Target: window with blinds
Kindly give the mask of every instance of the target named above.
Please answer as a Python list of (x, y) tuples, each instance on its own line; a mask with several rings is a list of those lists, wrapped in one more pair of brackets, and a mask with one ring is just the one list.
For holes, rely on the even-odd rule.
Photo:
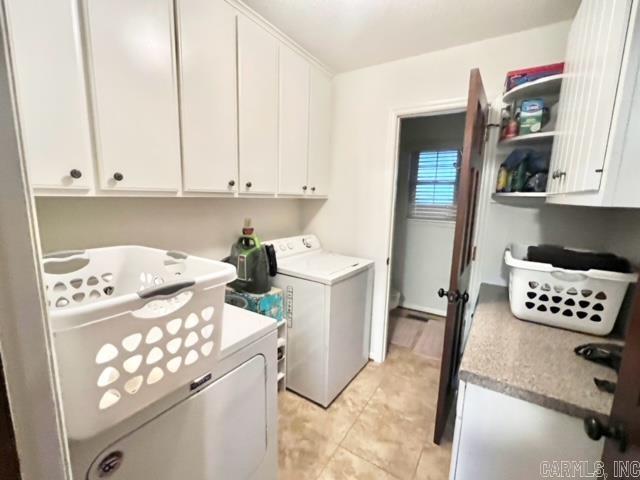
[(459, 150), (440, 150), (438, 151), (424, 151), (414, 154), (412, 158), (411, 175), (409, 194), (410, 194), (408, 216), (411, 218), (450, 221), (455, 221), (456, 211), (456, 198), (458, 178), (458, 166), (461, 154)]

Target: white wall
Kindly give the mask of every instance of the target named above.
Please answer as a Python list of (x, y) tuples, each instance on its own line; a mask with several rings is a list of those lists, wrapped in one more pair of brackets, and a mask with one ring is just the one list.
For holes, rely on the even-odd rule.
[(535, 244), (546, 243), (602, 251), (607, 249), (606, 239), (607, 233), (603, 228), (608, 214), (606, 209), (583, 207), (563, 207), (541, 203), (534, 207), (520, 206), (516, 203), (507, 205), (499, 203), (491, 202), (488, 209), (486, 237), (479, 242), (477, 254), (483, 282), (501, 285), (508, 285), (508, 269), (502, 260), (505, 248), (510, 243)]
[(409, 308), (442, 315), (446, 314), (446, 300), (437, 296), (437, 290), (441, 287), (447, 288), (449, 283), (455, 222), (449, 221), (434, 221), (407, 218), (408, 210), (411, 153), (431, 149), (461, 149), (463, 141), (465, 113), (403, 119), (401, 123), (398, 171), (392, 261), (392, 285), (402, 293), (401, 305)]
[(607, 209), (609, 222), (605, 227), (607, 231), (607, 248), (614, 253), (627, 257), (631, 262), (640, 268), (640, 209)]
[(268, 239), (299, 234), (302, 228), (300, 200), (280, 199), (168, 198), (37, 198), (38, 223), (43, 251), (48, 252), (59, 250), (105, 246), (121, 244), (137, 244), (167, 249), (181, 250), (189, 253), (218, 260), (228, 255), (232, 244), (241, 233), (244, 217), (251, 217), (258, 236), (263, 239)]
[[(548, 26), (341, 74), (334, 78), (334, 114), (332, 167), (333, 174), (329, 200), (323, 204), (308, 204), (303, 206), (305, 231), (317, 233), (326, 245), (334, 250), (373, 259), (376, 263), (372, 333), (372, 359), (381, 360), (384, 356), (384, 329), (386, 314), (386, 259), (389, 254), (389, 238), (394, 170), (394, 161), (389, 155), (395, 139), (389, 130), (389, 120), (393, 109), (418, 106), (433, 102), (467, 97), (469, 70), (475, 67), (480, 69), (489, 98), (493, 98), (501, 91), (506, 72), (518, 68), (555, 62), (563, 59), (570, 21)], [(502, 253), (486, 260), (494, 268), (500, 269)], [(504, 222), (496, 222), (494, 229), (508, 228)], [(505, 247), (495, 242), (500, 251)]]
[(437, 292), (440, 287), (447, 289), (449, 284), (455, 222), (428, 221), (415, 219), (406, 219), (405, 226), (405, 249), (402, 256), (396, 256), (394, 262), (400, 263), (402, 276), (391, 284), (401, 292), (401, 305), (407, 308), (445, 316), (447, 303), (445, 299), (438, 297)]

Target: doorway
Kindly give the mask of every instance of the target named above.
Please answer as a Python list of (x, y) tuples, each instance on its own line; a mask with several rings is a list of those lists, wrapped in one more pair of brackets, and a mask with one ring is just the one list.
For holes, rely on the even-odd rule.
[(403, 348), (439, 364), (442, 357), (447, 300), (438, 296), (438, 289), (448, 287), (451, 267), (456, 215), (456, 200), (459, 167), (464, 137), (465, 111), (454, 111), (432, 115), (412, 117), (400, 119), (400, 127), (398, 149), (391, 277), (387, 340), (390, 348)]

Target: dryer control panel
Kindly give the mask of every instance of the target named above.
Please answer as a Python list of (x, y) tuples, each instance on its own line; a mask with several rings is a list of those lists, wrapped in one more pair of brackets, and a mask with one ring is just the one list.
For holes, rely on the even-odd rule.
[(267, 241), (262, 243), (270, 244), (274, 246), (278, 260), (296, 255), (318, 250), (322, 249), (320, 243), (317, 237), (312, 234), (305, 235), (290, 237)]

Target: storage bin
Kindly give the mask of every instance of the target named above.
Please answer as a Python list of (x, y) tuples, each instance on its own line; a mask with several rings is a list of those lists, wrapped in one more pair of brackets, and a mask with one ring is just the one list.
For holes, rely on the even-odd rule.
[(550, 264), (527, 261), (527, 246), (512, 244), (505, 250), (505, 263), (510, 267), (509, 286), (510, 306), (513, 314), (521, 319), (596, 335), (608, 335), (613, 328), (629, 283), (635, 283), (639, 277), (637, 273), (628, 274), (598, 270), (579, 271), (556, 268)]
[(227, 264), (184, 254), (137, 246), (119, 246), (47, 255), (43, 261), (44, 276), (48, 308), (58, 366), (66, 424), (69, 437), (75, 439), (88, 438), (112, 426), (179, 388), (189, 388), (190, 383), (211, 371), (219, 354), (225, 285), (236, 278), (235, 268)]

